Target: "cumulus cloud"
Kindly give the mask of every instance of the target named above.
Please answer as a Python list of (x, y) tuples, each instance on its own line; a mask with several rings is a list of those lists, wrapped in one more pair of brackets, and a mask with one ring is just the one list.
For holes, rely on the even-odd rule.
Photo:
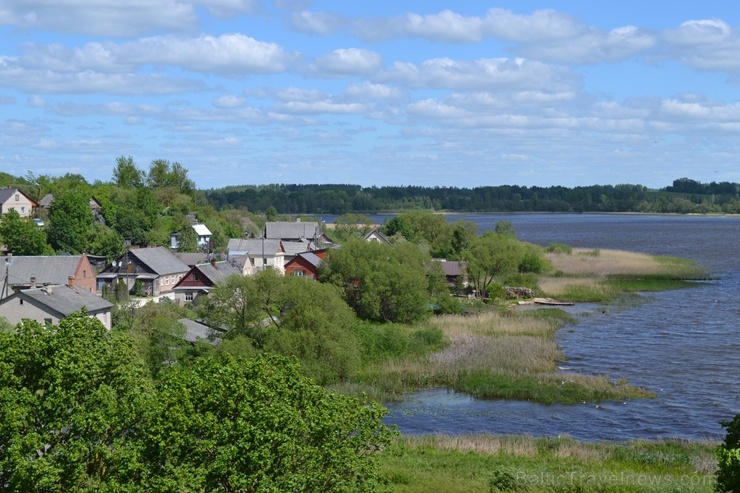
[(0, 8), (0, 24), (13, 25), (24, 29), (47, 30), (82, 34), (127, 37), (162, 29), (178, 31), (195, 27), (197, 20), (194, 1), (168, 0), (128, 0), (124, 2), (117, 0), (58, 0), (51, 2), (44, 0), (4, 0)]
[(413, 87), (445, 88), (455, 90), (488, 90), (495, 89), (512, 91), (533, 90), (556, 91), (569, 90), (575, 87), (580, 80), (569, 70), (539, 62), (520, 59), (497, 58), (472, 61), (459, 61), (448, 58), (438, 58), (425, 61), (419, 64), (397, 62), (389, 69), (379, 74), (378, 79), (383, 82), (390, 81)]
[(726, 71), (732, 73), (740, 73), (740, 34), (723, 21), (714, 19), (694, 20), (685, 22), (676, 29), (664, 31), (663, 36), (668, 46), (668, 50), (665, 56), (677, 60), (686, 65), (700, 70), (717, 71)]
[(311, 34), (322, 35), (329, 35), (339, 30), (346, 22), (344, 18), (338, 15), (325, 13), (318, 13), (307, 11), (293, 13), (289, 18), (289, 25), (295, 30)]
[(365, 75), (372, 74), (382, 67), (383, 63), (383, 59), (381, 55), (371, 50), (354, 48), (347, 49), (336, 49), (317, 58), (313, 67), (314, 75), (331, 77)]
[(263, 42), (241, 34), (225, 34), (217, 37), (204, 35), (196, 38), (185, 38), (173, 36), (163, 36), (143, 38), (137, 41), (118, 44), (110, 42), (93, 42), (77, 48), (68, 48), (60, 44), (43, 45), (30, 43), (23, 46), (21, 55), (13, 61), (22, 67), (73, 73), (88, 70), (98, 72), (131, 72), (144, 65), (172, 66), (199, 72), (211, 72), (229, 75), (239, 75), (257, 73), (273, 73), (285, 70), (286, 64), (294, 58), (275, 43)]
[(361, 83), (351, 84), (345, 91), (346, 95), (352, 98), (371, 99), (399, 99), (404, 95), (400, 89), (387, 85), (368, 82), (363, 82)]
[(282, 103), (276, 105), (276, 111), (291, 114), (359, 114), (365, 109), (364, 105), (357, 103), (352, 103), (336, 102), (328, 100), (310, 102), (304, 101), (298, 101)]
[(240, 108), (246, 105), (247, 100), (243, 96), (235, 95), (228, 95), (226, 96), (219, 97), (214, 100), (213, 105), (218, 108), (227, 109)]

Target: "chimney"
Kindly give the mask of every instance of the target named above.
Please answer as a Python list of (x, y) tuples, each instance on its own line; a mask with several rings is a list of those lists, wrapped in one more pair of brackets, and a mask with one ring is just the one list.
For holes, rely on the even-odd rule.
[(72, 289), (76, 288), (75, 287), (75, 278), (73, 275), (69, 275), (71, 276), (68, 276), (68, 287)]
[(36, 287), (36, 277), (31, 277), (30, 280), (30, 287), (31, 289), (35, 289)]

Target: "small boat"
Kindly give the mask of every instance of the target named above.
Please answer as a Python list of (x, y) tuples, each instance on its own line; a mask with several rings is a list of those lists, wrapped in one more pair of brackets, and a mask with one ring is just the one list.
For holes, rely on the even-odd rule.
[(532, 300), (536, 304), (540, 305), (561, 306), (573, 306), (575, 302), (564, 301), (560, 301), (547, 298), (536, 298)]

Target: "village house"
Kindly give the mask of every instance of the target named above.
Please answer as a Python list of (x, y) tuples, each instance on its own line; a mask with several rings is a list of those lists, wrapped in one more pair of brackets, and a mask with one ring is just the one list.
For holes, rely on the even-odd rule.
[(37, 206), (36, 202), (16, 188), (9, 188), (0, 189), (0, 216), (6, 213), (10, 210), (14, 210), (18, 213), (20, 217), (32, 217)]
[(301, 276), (311, 279), (317, 279), (319, 269), (327, 253), (327, 249), (323, 249), (310, 252), (304, 252), (297, 255), (286, 264), (285, 269), (285, 275)]
[(39, 288), (26, 289), (18, 291), (0, 301), (0, 316), (8, 320), (11, 324), (15, 325), (26, 320), (33, 320), (48, 325), (57, 324), (62, 319), (85, 308), (89, 316), (97, 319), (110, 331), (112, 324), (111, 316), (113, 304), (87, 290), (75, 285), (75, 280), (71, 275), (66, 285), (49, 285)]
[(280, 240), (284, 242), (298, 242), (307, 240), (320, 247), (334, 243), (327, 235), (322, 232), (318, 222), (303, 222), (299, 220), (295, 222), (267, 222), (265, 228), (265, 239)]
[(175, 299), (174, 287), (185, 275), (191, 269), (168, 249), (164, 247), (152, 247), (148, 248), (130, 249), (117, 259), (97, 276), (99, 291), (113, 290), (118, 282), (124, 282), (129, 292), (134, 295), (142, 295), (147, 297)]
[[(199, 248), (204, 250), (208, 248), (211, 240), (212, 234), (208, 228), (203, 224), (193, 224), (192, 227), (196, 234), (197, 238), (197, 244)], [(175, 249), (179, 248), (179, 239), (180, 233), (172, 233), (170, 236), (170, 248)]]
[(78, 289), (83, 289), (93, 294), (97, 294), (95, 269), (87, 255), (38, 256), (18, 256), (8, 255), (6, 261), (0, 262), (0, 281), (2, 285), (0, 292), (0, 299), (10, 295), (14, 291), (51, 285), (62, 285), (71, 277), (75, 279), (75, 284)]
[(382, 244), (391, 245), (390, 240), (382, 233), (376, 228), (375, 228), (364, 236), (364, 240), (367, 242), (378, 242)]
[(230, 239), (227, 246), (228, 251), (227, 256), (228, 260), (237, 260), (241, 257), (246, 258), (243, 261), (244, 266), (251, 265), (254, 271), (258, 271), (267, 268), (274, 268), (283, 275), (285, 271), (285, 255), (280, 241), (261, 238), (254, 239)]
[(199, 297), (207, 295), (212, 287), (218, 282), (231, 275), (242, 275), (242, 271), (241, 267), (237, 262), (233, 261), (212, 261), (208, 263), (194, 265), (174, 287), (175, 299), (178, 303), (183, 303), (192, 302), (197, 305)]

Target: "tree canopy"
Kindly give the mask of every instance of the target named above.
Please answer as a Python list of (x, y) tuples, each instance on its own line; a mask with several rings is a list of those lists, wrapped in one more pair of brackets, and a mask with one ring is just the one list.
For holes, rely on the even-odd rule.
[(131, 338), (123, 331), (108, 332), (99, 321), (80, 311), (49, 327), (33, 322), (23, 323), (8, 331), (0, 331), (0, 475), (0, 491), (29, 493), (96, 492), (264, 492), (289, 491), (324, 492), (374, 492), (379, 484), (374, 455), (388, 444), (394, 432), (381, 423), (385, 408), (324, 390), (305, 375), (294, 360), (276, 356), (261, 356), (251, 359), (235, 358), (224, 354), (165, 369), (153, 381)]
[(17, 211), (12, 209), (3, 215), (0, 221), (0, 244), (4, 243), (7, 251), (16, 255), (42, 255), (52, 253), (50, 248), (47, 243), (47, 236), (43, 229), (37, 226), (34, 222), (27, 218), (21, 218)]

